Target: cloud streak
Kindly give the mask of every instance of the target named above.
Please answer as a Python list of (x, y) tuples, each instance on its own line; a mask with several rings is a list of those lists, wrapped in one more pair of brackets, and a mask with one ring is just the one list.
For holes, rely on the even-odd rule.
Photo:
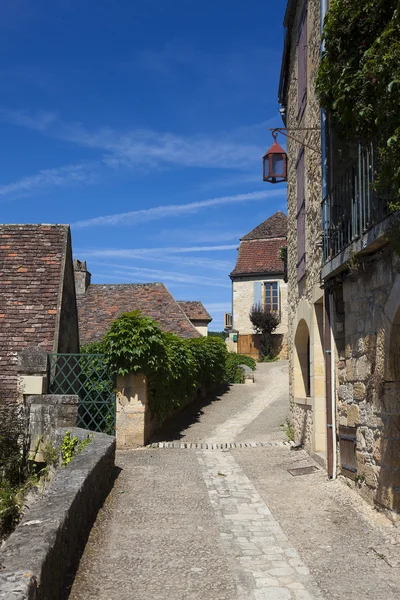
[(80, 163), (68, 165), (59, 168), (42, 170), (34, 175), (20, 178), (8, 184), (0, 185), (0, 197), (6, 197), (14, 195), (21, 197), (39, 189), (70, 185), (94, 183), (98, 178), (98, 169), (96, 163), (90, 163)]
[[(42, 170), (35, 174), (21, 178), (0, 188), (0, 194), (4, 196), (21, 192), (24, 195), (41, 187), (52, 187), (80, 183), (93, 183), (101, 173), (120, 169), (140, 173), (147, 172), (156, 166), (158, 170), (176, 168), (183, 168), (236, 170), (244, 173), (258, 161), (263, 150), (259, 135), (265, 129), (264, 124), (260, 124), (227, 132), (222, 132), (184, 136), (172, 133), (138, 129), (134, 130), (119, 131), (106, 126), (90, 132), (80, 123), (66, 122), (59, 118), (56, 112), (46, 111), (13, 110), (0, 106), (0, 120), (33, 130), (50, 137), (69, 142), (98, 152), (98, 157), (93, 161), (83, 160), (76, 164), (63, 166), (59, 168)], [(250, 175), (250, 181), (244, 179), (243, 183), (254, 181), (255, 175)]]
[(157, 281), (176, 283), (181, 283), (187, 285), (208, 286), (222, 288), (231, 288), (230, 283), (222, 281), (221, 278), (215, 278), (193, 275), (172, 271), (145, 268), (129, 267), (122, 265), (114, 265), (115, 269), (111, 275), (109, 266), (105, 262), (103, 266), (107, 267), (107, 273), (104, 275), (97, 273), (97, 277), (116, 279), (134, 283), (138, 281), (140, 282)]
[(218, 206), (262, 200), (269, 198), (286, 196), (286, 189), (280, 189), (273, 192), (264, 192), (260, 191), (230, 196), (226, 196), (184, 204), (161, 206), (92, 218), (75, 222), (73, 226), (77, 228), (81, 228), (105, 226), (132, 225), (167, 218), (173, 218), (193, 214), (203, 209)]

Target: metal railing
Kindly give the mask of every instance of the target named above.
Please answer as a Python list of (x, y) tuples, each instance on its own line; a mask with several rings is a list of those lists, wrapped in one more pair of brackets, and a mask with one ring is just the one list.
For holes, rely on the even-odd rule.
[(389, 203), (392, 198), (388, 190), (376, 189), (376, 179), (378, 164), (372, 144), (367, 147), (360, 147), (358, 157), (324, 199), (322, 203), (323, 235), (323, 259), (325, 263), (332, 259), (351, 243), (356, 240), (390, 213)]
[(50, 373), (49, 390), (51, 394), (70, 394), (79, 396), (77, 426), (94, 431), (115, 435), (116, 399), (114, 378), (110, 373), (104, 355), (100, 354), (60, 354), (50, 353), (49, 358), (49, 369)]

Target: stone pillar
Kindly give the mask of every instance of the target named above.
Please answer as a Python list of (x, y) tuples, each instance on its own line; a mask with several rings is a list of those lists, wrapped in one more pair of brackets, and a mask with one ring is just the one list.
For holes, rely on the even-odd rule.
[(148, 382), (146, 376), (142, 374), (131, 373), (127, 375), (117, 377), (116, 420), (116, 441), (118, 449), (130, 449), (145, 445), (149, 442), (152, 433), (156, 424), (152, 419), (148, 403)]
[(48, 357), (46, 352), (40, 347), (35, 346), (26, 348), (18, 354), (18, 371), (19, 377), (18, 384), (18, 388), (22, 396), (46, 394), (48, 387)]
[(43, 462), (43, 451), (47, 443), (55, 439), (55, 430), (62, 427), (69, 428), (77, 426), (79, 397), (76, 395), (36, 395), (34, 396), (29, 396), (26, 401), (29, 412), (29, 435), (30, 445), (29, 450), (30, 458), (39, 462)]

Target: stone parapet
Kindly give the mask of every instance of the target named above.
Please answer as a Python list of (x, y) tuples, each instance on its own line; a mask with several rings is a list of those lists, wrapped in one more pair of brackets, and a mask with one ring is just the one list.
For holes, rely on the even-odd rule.
[[(19, 525), (0, 550), (0, 600), (53, 600), (61, 597), (66, 588), (65, 580), (68, 573), (77, 563), (99, 509), (111, 488), (114, 478), (115, 438), (104, 434), (92, 433), (92, 440), (71, 462), (65, 469), (59, 469), (47, 491), (26, 514)], [(70, 429), (71, 435), (84, 439), (88, 432), (78, 428)], [(62, 429), (57, 432), (59, 441), (63, 439), (66, 430)]]

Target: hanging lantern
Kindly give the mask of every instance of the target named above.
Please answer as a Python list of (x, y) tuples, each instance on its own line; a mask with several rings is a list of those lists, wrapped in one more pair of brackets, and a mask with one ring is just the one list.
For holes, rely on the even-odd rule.
[(263, 158), (263, 181), (269, 182), (274, 184), (277, 183), (287, 181), (287, 155), (283, 149), (276, 140), (277, 134), (274, 130), (272, 133), (274, 140), (273, 144)]

